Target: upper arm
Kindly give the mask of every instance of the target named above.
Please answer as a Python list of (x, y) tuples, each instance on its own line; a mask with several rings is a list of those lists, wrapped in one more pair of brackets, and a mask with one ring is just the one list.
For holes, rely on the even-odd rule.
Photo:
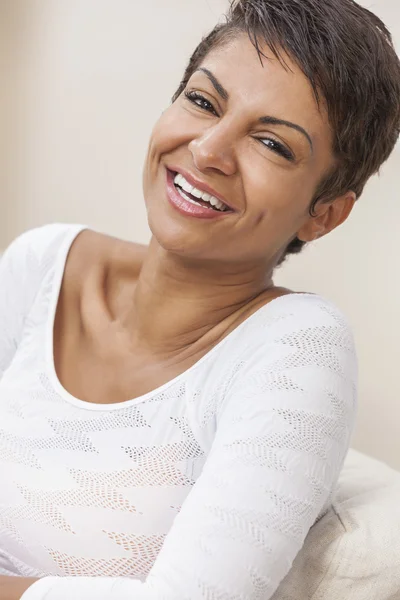
[(354, 423), (357, 368), (352, 337), (345, 323), (337, 318), (323, 316), (319, 325), (305, 323), (293, 331), (268, 341), (259, 351), (259, 355), (232, 388), (220, 413), (216, 438), (202, 474), (177, 518), (151, 574), (152, 579), (176, 583), (176, 598), (183, 598), (188, 591), (191, 599), (225, 598), (269, 599), (288, 572), (309, 531), (329, 499), (346, 455)]

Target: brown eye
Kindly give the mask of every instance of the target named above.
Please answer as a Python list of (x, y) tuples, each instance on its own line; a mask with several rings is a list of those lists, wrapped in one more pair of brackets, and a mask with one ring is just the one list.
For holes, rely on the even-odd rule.
[(291, 151), (282, 144), (276, 140), (272, 138), (261, 138), (263, 139), (258, 138), (262, 144), (269, 148), (274, 152), (282, 156), (286, 159), (292, 162), (296, 159), (295, 158)]
[(218, 115), (210, 101), (208, 100), (202, 95), (198, 92), (194, 91), (186, 91), (185, 96), (188, 101), (202, 109), (215, 115), (215, 116), (219, 116)]

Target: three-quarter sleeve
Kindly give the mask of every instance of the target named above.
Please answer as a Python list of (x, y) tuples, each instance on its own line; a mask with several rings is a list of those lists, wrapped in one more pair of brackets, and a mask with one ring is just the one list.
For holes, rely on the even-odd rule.
[(345, 322), (332, 311), (320, 309), (315, 316), (312, 310), (303, 316), (286, 319), (281, 331), (254, 348), (251, 358), (227, 391), (217, 415), (217, 428), (212, 447), (202, 472), (176, 518), (150, 573), (144, 582), (127, 578), (89, 578), (51, 577), (40, 580), (24, 594), (23, 600), (215, 600), (269, 600), (289, 570), (306, 537), (309, 530), (328, 505), (348, 448), (355, 417), (357, 368), (352, 337)]

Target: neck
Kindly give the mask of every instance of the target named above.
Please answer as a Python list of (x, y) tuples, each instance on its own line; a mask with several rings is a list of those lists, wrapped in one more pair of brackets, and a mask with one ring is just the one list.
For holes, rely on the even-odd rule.
[(135, 338), (156, 353), (172, 355), (190, 347), (202, 340), (206, 343), (211, 332), (222, 329), (221, 333), (240, 312), (244, 307), (253, 302), (264, 292), (273, 294), (272, 270), (268, 271), (265, 265), (255, 265), (247, 264), (233, 265), (223, 262), (186, 259), (165, 251), (153, 237), (150, 245), (134, 293), (134, 300), (124, 320), (127, 327), (135, 333)]

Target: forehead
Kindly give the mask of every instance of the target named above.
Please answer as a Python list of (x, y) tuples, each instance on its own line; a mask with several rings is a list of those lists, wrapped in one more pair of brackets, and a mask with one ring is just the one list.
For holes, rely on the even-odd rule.
[(243, 111), (249, 111), (253, 114), (259, 116), (269, 115), (297, 122), (312, 132), (316, 136), (324, 135), (330, 137), (330, 129), (327, 112), (323, 101), (317, 102), (312, 86), (297, 64), (288, 56), (283, 54), (284, 64), (275, 57), (269, 47), (265, 45), (259, 47), (265, 56), (260, 58), (255, 48), (246, 34), (241, 34), (236, 38), (214, 49), (205, 57), (202, 66), (212, 71), (229, 94), (229, 101)]

